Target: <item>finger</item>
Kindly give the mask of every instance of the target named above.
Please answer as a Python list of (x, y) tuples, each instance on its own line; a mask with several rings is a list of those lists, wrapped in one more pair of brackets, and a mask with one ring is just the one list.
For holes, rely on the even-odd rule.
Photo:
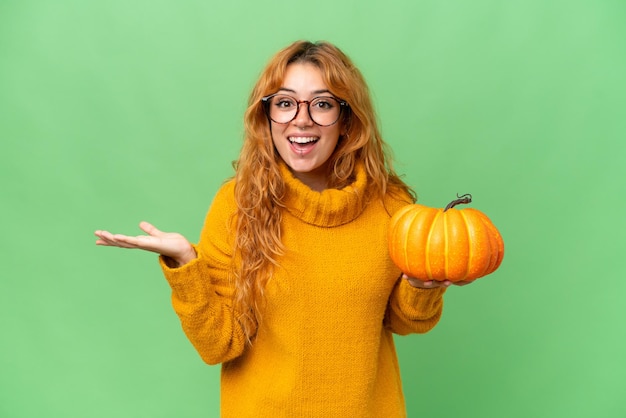
[(129, 237), (119, 234), (112, 234), (107, 231), (96, 231), (96, 236), (99, 238), (96, 242), (97, 245), (113, 246), (125, 248), (133, 248), (132, 242), (128, 242)]
[(406, 277), (406, 280), (414, 287), (418, 288), (427, 289), (432, 288), (433, 284), (433, 281), (422, 281), (422, 280), (410, 277)]
[(404, 274), (401, 276), (403, 280), (405, 280), (412, 286), (417, 288), (421, 288), (422, 286), (422, 285), (421, 281), (418, 280), (410, 277)]
[(126, 248), (141, 248), (145, 245), (144, 241), (146, 237), (144, 236), (128, 236), (120, 234), (115, 234), (117, 235), (113, 235), (113, 241), (119, 246)]
[(412, 277), (411, 277), (404, 273), (402, 273), (401, 278), (404, 279), (414, 282), (418, 282), (421, 284), (427, 283), (431, 283), (433, 281), (431, 280), (428, 281)]
[(95, 232), (94, 230), (94, 235), (99, 238), (96, 241), (96, 245), (101, 245), (108, 246), (109, 244), (107, 240), (105, 235), (107, 231), (97, 230)]
[(441, 281), (433, 280), (423, 280), (407, 276), (404, 272), (400, 278), (405, 279), (414, 287), (426, 289), (441, 288), (441, 287), (446, 288), (452, 284), (452, 282), (448, 280)]
[(454, 285), (459, 286), (464, 286), (469, 284), (473, 282), (471, 281), (457, 281), (459, 282), (455, 282)]
[(113, 234), (107, 231), (105, 231), (97, 230), (99, 231), (95, 231), (95, 235), (100, 239), (106, 241), (111, 241), (113, 238)]
[(108, 246), (133, 249), (134, 248), (151, 249), (149, 248), (150, 241), (146, 241), (152, 237), (141, 236), (135, 237), (119, 234), (113, 234), (107, 231), (98, 230), (93, 233), (99, 238), (96, 241), (96, 245), (104, 246)]
[(435, 280), (424, 281), (425, 288), (431, 289), (436, 288), (447, 287), (447, 285), (443, 282)]
[(96, 241), (96, 245), (107, 246), (111, 246), (124, 248), (128, 248), (128, 245), (125, 244), (114, 239), (108, 238), (101, 238), (97, 240)]
[(140, 229), (141, 229), (149, 235), (152, 236), (158, 237), (164, 234), (163, 233), (163, 232), (158, 229), (153, 225), (148, 222), (144, 221), (141, 221), (139, 225)]

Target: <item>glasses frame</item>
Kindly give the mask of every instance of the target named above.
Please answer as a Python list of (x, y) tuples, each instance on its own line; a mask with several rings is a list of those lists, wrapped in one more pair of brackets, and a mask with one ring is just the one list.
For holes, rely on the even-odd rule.
[[(263, 103), (265, 112), (268, 119), (278, 124), (288, 124), (297, 118), (300, 111), (300, 104), (306, 104), (307, 112), (309, 117), (316, 125), (324, 127), (335, 125), (340, 120), (344, 110), (344, 108), (349, 109), (349, 105), (345, 100), (332, 96), (317, 96), (309, 100), (298, 100), (290, 95), (282, 93), (275, 93), (261, 98), (261, 102)], [(337, 101), (340, 107), (339, 113), (337, 119), (332, 123), (323, 125), (319, 123), (312, 117), (310, 109), (310, 104), (317, 99), (321, 99), (322, 98), (328, 98)], [(289, 97), (296, 101), (297, 106), (295, 114), (289, 121), (283, 122), (279, 122), (271, 118), (269, 106), (270, 106), (270, 100), (274, 97), (281, 95)]]

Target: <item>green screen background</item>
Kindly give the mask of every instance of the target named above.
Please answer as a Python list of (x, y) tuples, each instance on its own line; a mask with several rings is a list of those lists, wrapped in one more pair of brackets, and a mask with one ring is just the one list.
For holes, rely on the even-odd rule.
[(370, 85), (385, 138), (394, 150), (397, 169), (416, 190), (421, 203), (442, 208), (458, 193), (473, 193), (475, 207), (486, 213), (503, 233), (507, 254), (499, 271), (470, 286), (448, 290), (443, 319), (431, 333), (396, 338), (410, 417), (626, 417), (626, 315), (624, 269), (624, 142), (626, 131), (626, 3), (621, 0), (558, 1), (516, 0), (252, 2), (113, 0), (1, 0), (0, 5), (0, 234), (0, 417), (209, 417), (219, 415), (219, 367), (205, 366), (185, 338), (170, 305), (169, 289), (152, 254), (95, 247), (92, 232), (100, 228), (134, 235), (141, 219), (197, 240), (205, 213), (220, 183), (232, 174), (231, 161), (237, 157), (242, 135), (242, 116), (250, 89), (270, 55), (296, 39), (330, 40), (346, 51), (360, 67)]

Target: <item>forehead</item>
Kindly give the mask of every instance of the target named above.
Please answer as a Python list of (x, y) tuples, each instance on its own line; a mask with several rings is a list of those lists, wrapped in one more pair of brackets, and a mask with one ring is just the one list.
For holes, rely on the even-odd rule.
[(317, 94), (330, 91), (324, 80), (320, 69), (316, 66), (310, 63), (291, 63), (286, 69), (280, 90), (292, 92), (298, 94)]

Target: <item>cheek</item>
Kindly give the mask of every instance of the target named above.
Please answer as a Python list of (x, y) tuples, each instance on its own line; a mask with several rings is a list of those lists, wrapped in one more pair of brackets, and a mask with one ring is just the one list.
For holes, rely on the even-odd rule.
[(342, 135), (341, 130), (337, 127), (338, 128), (330, 129), (324, 133), (326, 138), (327, 138), (327, 143), (333, 147), (331, 148), (336, 148), (340, 141), (341, 133)]
[(278, 124), (274, 122), (270, 122), (269, 127), (270, 133), (278, 135), (283, 135), (288, 128), (289, 128), (289, 124)]
[(269, 132), (270, 134), (271, 140), (276, 148), (277, 144), (282, 144), (283, 141), (279, 141), (282, 134), (281, 131), (281, 126), (277, 126), (273, 123), (271, 123), (269, 128)]

